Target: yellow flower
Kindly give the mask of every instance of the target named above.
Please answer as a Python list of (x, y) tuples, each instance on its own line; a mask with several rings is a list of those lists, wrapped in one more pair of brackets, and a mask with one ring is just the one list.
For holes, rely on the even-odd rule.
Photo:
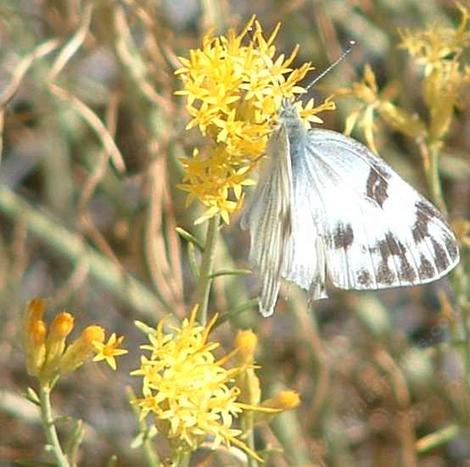
[[(179, 188), (189, 193), (187, 200), (187, 205), (191, 204), (194, 199), (200, 199), (204, 204), (208, 208), (203, 216), (197, 220), (198, 224), (218, 213), (220, 213), (223, 220), (228, 224), (230, 214), (238, 210), (243, 199), (241, 187), (251, 185), (255, 182), (247, 177), (248, 167), (234, 168), (227, 163), (225, 155), (221, 147), (215, 147), (210, 158), (204, 158), (200, 156), (199, 152), (195, 150), (192, 158), (183, 160), (183, 165), (186, 170), (186, 174), (183, 180), (185, 183), (179, 185)], [(233, 194), (236, 201), (229, 200), (229, 190)]]
[(67, 348), (59, 364), (59, 370), (60, 374), (66, 374), (71, 372), (83, 365), (87, 361), (94, 355), (96, 342), (103, 342), (105, 337), (105, 332), (103, 328), (99, 326), (93, 325), (85, 328), (77, 339), (69, 346)]
[(283, 410), (290, 410), (296, 408), (300, 403), (300, 397), (298, 393), (294, 391), (290, 390), (281, 390), (272, 398), (263, 401), (262, 406), (273, 409)]
[(376, 129), (376, 115), (378, 115), (390, 126), (394, 129), (417, 139), (424, 137), (425, 127), (419, 118), (417, 114), (412, 114), (390, 102), (395, 97), (397, 90), (394, 85), (390, 85), (379, 91), (375, 75), (371, 67), (367, 64), (364, 69), (362, 80), (354, 83), (348, 88), (341, 88), (336, 93), (337, 95), (352, 96), (357, 99), (359, 103), (346, 119), (346, 123), (345, 134), (350, 135), (354, 128), (358, 126), (362, 129), (366, 141), (368, 145), (374, 152), (378, 152), (375, 142), (374, 133)]
[(438, 24), (433, 25), (421, 31), (414, 31), (406, 30), (400, 31), (402, 41), (400, 47), (406, 49), (414, 60), (416, 64), (424, 68), (424, 77), (423, 96), (430, 113), (429, 130), (429, 139), (435, 142), (440, 141), (446, 135), (451, 123), (455, 106), (459, 104), (459, 99), (462, 93), (463, 88), (470, 83), (470, 68), (462, 65), (460, 59), (465, 49), (470, 43), (470, 33), (469, 29), (470, 9), (462, 5), (457, 5), (461, 14), (461, 20), (457, 29)]
[(435, 70), (440, 68), (445, 61), (459, 58), (465, 48), (470, 42), (470, 34), (468, 30), (468, 26), (470, 17), (470, 9), (464, 5), (456, 4), (461, 14), (461, 20), (457, 29), (445, 26), (441, 24), (434, 24), (421, 31), (412, 31), (408, 29), (398, 30), (402, 40), (400, 47), (406, 49), (418, 64), (425, 67), (425, 75), (428, 76)]
[[(188, 112), (192, 118), (187, 128), (196, 127), (211, 140), (203, 155), (196, 150), (191, 158), (182, 161), (186, 172), (180, 188), (188, 192), (188, 204), (197, 199), (207, 208), (199, 223), (219, 213), (227, 224), (232, 213), (240, 209), (243, 199), (243, 188), (253, 183), (249, 177), (258, 160), (264, 153), (268, 138), (277, 121), (277, 113), (283, 98), (291, 98), (306, 91), (298, 84), (312, 68), (308, 62), (293, 70), (291, 66), (298, 52), (298, 47), (287, 58), (283, 55), (276, 57), (276, 49), (273, 43), (279, 30), (279, 24), (267, 40), (264, 36), (261, 25), (253, 18), (238, 36), (232, 29), (226, 36), (214, 37), (209, 33), (203, 39), (202, 49), (190, 50), (188, 58), (181, 58), (182, 67), (175, 72), (183, 81), (183, 90), (176, 93), (186, 97)], [(303, 108), (299, 103), (299, 114), (306, 123), (322, 121), (317, 117), (318, 112), (334, 109), (334, 103), (329, 100), (317, 108), (311, 99)], [(248, 31), (253, 28), (253, 34), (248, 36)]]
[(72, 332), (74, 325), (74, 317), (69, 312), (62, 312), (56, 315), (48, 327), (43, 320), (45, 308), (45, 301), (40, 298), (35, 298), (27, 304), (23, 320), (24, 345), (26, 356), (26, 363), (28, 374), (37, 377), (44, 384), (49, 384), (58, 376), (75, 370), (97, 353), (96, 360), (106, 360), (109, 365), (115, 369), (114, 357), (127, 352), (118, 348), (123, 338), (118, 338), (113, 334), (107, 344), (103, 344), (105, 333), (104, 329), (98, 326), (88, 326), (72, 344), (66, 345), (67, 336)]
[(112, 369), (116, 371), (116, 362), (115, 357), (126, 354), (129, 351), (122, 349), (117, 348), (121, 345), (124, 338), (123, 336), (117, 337), (114, 332), (110, 337), (107, 343), (99, 341), (94, 341), (93, 344), (98, 354), (93, 358), (93, 361), (98, 361), (105, 360)]
[(241, 431), (232, 427), (233, 422), (244, 409), (251, 408), (237, 401), (240, 389), (233, 383), (234, 378), (241, 370), (237, 367), (227, 369), (223, 366), (231, 354), (217, 360), (213, 352), (220, 344), (208, 341), (208, 336), (216, 317), (205, 327), (196, 323), (196, 307), (190, 317), (182, 322), (181, 327), (170, 327), (172, 333), (165, 333), (163, 328), (164, 320), (160, 321), (154, 334), (148, 334), (150, 343), (141, 347), (150, 353), (149, 357), (142, 356), (140, 368), (131, 373), (143, 377), (143, 397), (136, 400), (136, 404), (140, 407), (143, 416), (153, 414), (158, 430), (181, 449), (190, 451), (195, 449), (209, 436), (214, 450), (222, 443), (228, 446), (235, 445), (259, 460), (258, 456), (239, 438)]
[(374, 141), (375, 119), (376, 114), (380, 116), (384, 122), (394, 129), (419, 141), (425, 139), (434, 144), (439, 144), (448, 131), (452, 120), (454, 109), (458, 104), (464, 87), (470, 83), (470, 68), (462, 66), (459, 60), (470, 41), (469, 21), (470, 17), (470, 8), (458, 5), (461, 15), (461, 20), (458, 28), (451, 28), (437, 23), (421, 31), (399, 30), (401, 38), (400, 48), (406, 49), (417, 64), (424, 69), (423, 95), (429, 114), (429, 121), (425, 123), (416, 115), (390, 102), (396, 96), (398, 89), (392, 82), (384, 90), (379, 92), (373, 71), (369, 66), (365, 67), (363, 80), (339, 91), (337, 95), (352, 95), (361, 102), (347, 118), (345, 134), (349, 134), (358, 123), (362, 127), (368, 144), (373, 151), (378, 152)]

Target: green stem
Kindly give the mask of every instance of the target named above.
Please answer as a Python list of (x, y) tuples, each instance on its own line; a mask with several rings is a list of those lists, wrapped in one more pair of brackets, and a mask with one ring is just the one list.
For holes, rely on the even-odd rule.
[[(242, 421), (242, 430), (246, 437), (246, 444), (252, 451), (256, 451), (255, 447), (254, 436), (254, 416), (253, 412), (248, 411), (244, 413)], [(258, 461), (249, 454), (247, 457), (247, 467), (258, 467)]]
[(55, 456), (58, 467), (72, 467), (62, 449), (58, 436), (54, 422), (50, 398), (51, 386), (41, 384), (39, 388), (39, 396), (41, 417), (47, 440)]
[(201, 264), (199, 276), (199, 280), (196, 293), (196, 302), (199, 306), (198, 312), (201, 324), (205, 324), (207, 321), (207, 311), (210, 288), (213, 280), (212, 276), (218, 226), (219, 222), (219, 216), (217, 215), (209, 220), (206, 239)]
[(429, 160), (429, 170), (426, 171), (427, 182), (431, 193), (432, 200), (443, 213), (447, 215), (447, 208), (444, 200), (439, 172), (439, 158), (440, 154), (439, 150), (442, 145), (438, 142), (431, 142), (426, 145), (426, 150)]
[(140, 411), (137, 405), (131, 402), (136, 399), (136, 395), (131, 387), (126, 387), (126, 394), (131, 408), (138, 424), (139, 428), (139, 434), (143, 436), (143, 440), (142, 445), (145, 458), (148, 466), (151, 467), (159, 467), (161, 464), (159, 457), (156, 451), (152, 440), (152, 436), (149, 435), (149, 428), (145, 420), (140, 418)]
[(467, 391), (470, 395), (470, 328), (470, 307), (467, 302), (461, 305), (463, 326), (463, 330), (465, 343), (464, 349), (465, 369), (465, 382), (467, 389)]
[[(468, 391), (470, 394), (470, 310), (468, 306), (468, 283), (465, 272), (464, 267), (461, 262), (452, 273), (450, 278), (453, 289), (458, 301), (459, 307), (461, 311), (462, 331), (465, 342), (463, 353), (464, 353), (465, 375), (465, 383)], [(447, 210), (443, 195), (438, 166), (439, 158), (440, 141), (431, 141), (425, 145), (425, 150), (429, 159), (430, 166), (426, 173), (428, 183), (433, 201), (443, 213), (447, 214)], [(458, 340), (455, 335), (453, 340)]]
[(172, 453), (172, 461), (171, 466), (174, 467), (188, 467), (189, 465), (190, 460), (191, 456), (191, 451), (184, 450), (180, 448), (174, 448), (173, 452)]

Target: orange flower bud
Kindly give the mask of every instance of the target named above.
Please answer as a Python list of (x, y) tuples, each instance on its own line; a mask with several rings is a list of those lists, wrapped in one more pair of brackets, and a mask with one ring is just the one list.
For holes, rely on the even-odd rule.
[(253, 331), (249, 330), (239, 330), (236, 337), (235, 341), (235, 345), (238, 351), (237, 355), (243, 363), (252, 363), (254, 360), (254, 355), (257, 347), (258, 339), (256, 335)]
[(103, 342), (105, 337), (105, 332), (103, 328), (99, 326), (88, 326), (81, 334), (66, 350), (59, 363), (59, 372), (62, 374), (70, 373), (79, 367), (94, 355), (95, 349), (93, 342)]
[(297, 407), (300, 403), (300, 398), (299, 394), (295, 391), (289, 390), (281, 390), (272, 398), (265, 400), (261, 405), (264, 407), (275, 409), (279, 409), (283, 411), (293, 409)]
[(74, 323), (74, 317), (69, 313), (63, 312), (56, 315), (49, 328), (49, 331), (46, 343), (46, 348), (47, 352), (46, 357), (46, 361), (41, 376), (42, 379), (49, 380), (53, 378), (57, 372), (57, 369), (65, 348), (65, 340), (72, 330)]
[(37, 376), (44, 364), (46, 352), (45, 340), (47, 331), (46, 324), (41, 320), (36, 320), (29, 323), (28, 330), (26, 331), (27, 335), (25, 339), (26, 365), (28, 374), (32, 376)]

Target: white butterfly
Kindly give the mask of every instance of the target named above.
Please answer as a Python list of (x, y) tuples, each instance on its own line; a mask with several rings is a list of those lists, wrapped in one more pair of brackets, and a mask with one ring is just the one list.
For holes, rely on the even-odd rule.
[(291, 101), (283, 100), (278, 128), (273, 131), (267, 146), (267, 158), (250, 205), (242, 219), (242, 227), (250, 231), (250, 262), (259, 272), (262, 281), (259, 302), (259, 310), (265, 317), (272, 314), (278, 296), (281, 278), (291, 281), (308, 290), (312, 299), (326, 298), (325, 283), (327, 277), (337, 287), (345, 289), (377, 289), (427, 283), (444, 275), (459, 262), (459, 253), (456, 240), (447, 223), (437, 209), (419, 194), (383, 161), (362, 144), (340, 133), (322, 129), (306, 129)]

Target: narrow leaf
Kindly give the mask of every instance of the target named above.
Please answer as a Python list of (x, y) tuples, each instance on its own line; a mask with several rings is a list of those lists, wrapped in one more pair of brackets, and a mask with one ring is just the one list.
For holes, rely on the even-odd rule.
[(176, 227), (176, 232), (183, 238), (190, 243), (196, 246), (201, 252), (204, 250), (204, 246), (197, 238), (187, 231), (180, 227)]
[(217, 271), (208, 277), (213, 278), (226, 275), (248, 275), (252, 274), (252, 271), (247, 269), (234, 269), (230, 270), (221, 270)]

